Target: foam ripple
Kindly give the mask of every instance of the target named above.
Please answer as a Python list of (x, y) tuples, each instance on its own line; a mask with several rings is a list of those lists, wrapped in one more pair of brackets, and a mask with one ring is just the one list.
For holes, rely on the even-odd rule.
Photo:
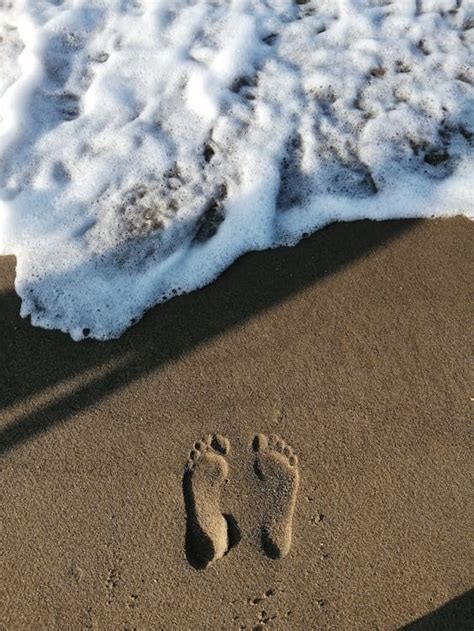
[(473, 213), (472, 176), (474, 10), (463, 0), (298, 0), (75, 0), (0, 0), (0, 253), (17, 255), (16, 289), (22, 300), (21, 314), (39, 326), (64, 330), (77, 340), (88, 336), (104, 340), (119, 336), (151, 306), (209, 283), (243, 252), (297, 242), (303, 236), (331, 222), (364, 218), (433, 217)]

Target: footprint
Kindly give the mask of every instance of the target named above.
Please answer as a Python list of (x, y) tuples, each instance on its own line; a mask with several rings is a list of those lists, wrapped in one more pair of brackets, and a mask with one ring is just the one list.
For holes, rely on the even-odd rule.
[(237, 526), (231, 515), (223, 515), (220, 508), (220, 500), (223, 488), (227, 481), (228, 471), (228, 465), (226, 460), (223, 456), (228, 453), (230, 446), (229, 442), (226, 438), (219, 435), (213, 435), (196, 443), (187, 462), (183, 479), (183, 490), (187, 519), (185, 548), (187, 557), (190, 564), (197, 569), (203, 569), (211, 562), (224, 556), (239, 539)]
[(254, 465), (254, 470), (260, 481), (260, 487), (262, 492), (264, 509), (261, 527), (261, 543), (264, 551), (271, 559), (277, 559), (286, 556), (290, 550), (292, 537), (292, 522), (299, 482), (299, 473), (297, 463), (297, 458), (292, 449), (279, 437), (273, 434), (268, 437), (263, 434), (258, 434), (253, 441), (253, 449), (257, 453)]

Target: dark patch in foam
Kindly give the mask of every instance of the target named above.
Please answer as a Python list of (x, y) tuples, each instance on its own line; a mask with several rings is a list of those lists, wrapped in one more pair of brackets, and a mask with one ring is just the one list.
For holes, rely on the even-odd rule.
[(237, 79), (233, 83), (230, 88), (231, 92), (238, 94), (244, 98), (248, 100), (254, 100), (255, 98), (254, 90), (258, 84), (258, 79), (256, 74), (252, 76), (242, 76)]
[(272, 33), (264, 37), (262, 41), (266, 44), (270, 46), (273, 45), (278, 36), (278, 34), (274, 33)]
[[(317, 132), (321, 141), (319, 148), (319, 156), (321, 166), (316, 174), (306, 174), (302, 169), (303, 147), (303, 139), (298, 133), (289, 142), (280, 166), (280, 186), (277, 198), (277, 210), (286, 210), (292, 207), (304, 204), (309, 199), (316, 194), (335, 194), (361, 198), (373, 195), (378, 192), (378, 187), (370, 170), (360, 159), (355, 151), (348, 145), (344, 147), (344, 153), (327, 138), (326, 138), (319, 128)], [(324, 154), (320, 152), (325, 147)]]
[(381, 67), (382, 66), (378, 66), (371, 69), (369, 75), (375, 78), (380, 78), (384, 76), (385, 76), (386, 72), (385, 68)]
[(416, 168), (421, 169), (430, 177), (440, 179), (447, 177), (453, 173), (456, 164), (458, 160), (459, 152), (465, 143), (471, 145), (472, 133), (462, 125), (450, 123), (446, 118), (441, 121), (437, 131), (439, 140), (433, 143), (423, 138), (416, 138), (412, 137), (408, 138), (408, 143), (414, 155), (417, 159)]
[(67, 183), (72, 178), (65, 164), (61, 161), (56, 161), (53, 165), (52, 174), (53, 178), (58, 182)]
[(473, 136), (473, 132), (472, 132), (466, 127), (461, 125), (459, 128), (459, 131), (462, 136), (467, 140), (471, 140)]
[(468, 30), (474, 29), (474, 16), (471, 16), (467, 17), (462, 26), (463, 30), (467, 31)]
[(411, 71), (411, 67), (408, 64), (401, 60), (396, 60), (395, 63), (395, 72), (400, 73), (408, 73)]
[(59, 112), (62, 119), (66, 121), (70, 121), (78, 118), (81, 112), (80, 101), (80, 97), (75, 94), (67, 92), (53, 95), (53, 99), (56, 103)]
[(305, 197), (305, 195), (309, 193), (308, 180), (307, 176), (302, 172), (301, 168), (302, 150), (301, 152), (302, 142), (301, 136), (297, 134), (289, 142), (284, 156), (281, 161), (280, 166), (280, 185), (276, 204), (278, 210), (283, 210), (302, 203)]
[(108, 52), (103, 51), (96, 54), (91, 60), (97, 63), (104, 63), (108, 60), (110, 56)]
[(431, 50), (429, 49), (427, 41), (424, 39), (420, 39), (417, 44), (417, 48), (423, 53), (423, 55), (427, 56), (431, 54)]
[(218, 189), (215, 196), (208, 204), (200, 218), (197, 225), (197, 229), (194, 240), (198, 242), (203, 242), (214, 236), (217, 232), (220, 225), (225, 220), (223, 201), (227, 195), (227, 186), (223, 183)]
[(449, 154), (445, 149), (438, 150), (434, 149), (425, 154), (424, 161), (429, 164), (433, 166), (437, 166), (445, 162), (449, 159)]
[(211, 161), (215, 154), (215, 151), (211, 144), (210, 145), (209, 143), (205, 145), (203, 153), (204, 158), (207, 163)]

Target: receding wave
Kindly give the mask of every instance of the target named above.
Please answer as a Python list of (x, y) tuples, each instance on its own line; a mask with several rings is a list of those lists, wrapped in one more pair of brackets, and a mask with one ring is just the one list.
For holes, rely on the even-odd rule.
[(472, 52), (474, 40), (474, 14), (468, 2), (449, 0), (388, 1), (380, 0), (163, 0), (156, 2), (133, 0), (11, 0), (0, 3), (0, 253), (17, 255), (16, 289), (22, 300), (21, 312), (39, 326), (64, 330), (75, 339), (117, 337), (153, 305), (210, 282), (244, 252), (297, 242), (301, 237), (333, 221), (472, 214), (472, 137), (474, 125)]

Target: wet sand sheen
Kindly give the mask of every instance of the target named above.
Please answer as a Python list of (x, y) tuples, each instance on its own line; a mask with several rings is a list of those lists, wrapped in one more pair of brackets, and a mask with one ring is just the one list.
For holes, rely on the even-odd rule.
[[(468, 268), (472, 224), (456, 221), (359, 223), (329, 227), (294, 248), (246, 255), (210, 287), (160, 306), (117, 342), (76, 344), (62, 334), (35, 329), (18, 317), (19, 301), (13, 292), (14, 259), (0, 258), (0, 454), (1, 575), (7, 598), (0, 598), (0, 623), (7, 628), (192, 629), (397, 629), (425, 616), (424, 629), (462, 629), (471, 626), (467, 613), (470, 578), (467, 567), (469, 461), (467, 415), (468, 397)], [(232, 445), (225, 455), (229, 480), (219, 498), (219, 514), (234, 518), (228, 553), (198, 571), (186, 555), (186, 505), (183, 493), (183, 466), (197, 438), (220, 432)], [(252, 491), (260, 482), (254, 468), (253, 438), (259, 434), (279, 434), (298, 455), (299, 487), (293, 518), (291, 546), (285, 558), (272, 558), (262, 550), (262, 517), (265, 506)]]

